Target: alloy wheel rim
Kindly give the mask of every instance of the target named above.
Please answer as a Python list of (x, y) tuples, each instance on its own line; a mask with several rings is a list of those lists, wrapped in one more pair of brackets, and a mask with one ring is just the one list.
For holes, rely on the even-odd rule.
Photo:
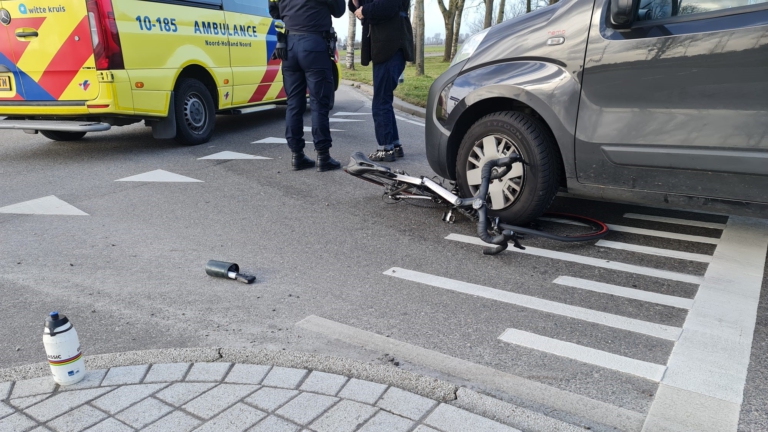
[[(498, 134), (493, 134), (485, 137), (475, 143), (469, 155), (466, 165), (466, 178), (471, 194), (476, 194), (480, 188), (482, 168), (486, 162), (508, 156), (512, 153), (520, 154), (519, 145), (509, 137)], [(519, 197), (523, 190), (525, 182), (525, 169), (522, 163), (518, 162), (513, 164), (509, 173), (501, 179), (491, 181), (487, 199), (488, 207), (492, 210), (502, 210), (512, 205)]]

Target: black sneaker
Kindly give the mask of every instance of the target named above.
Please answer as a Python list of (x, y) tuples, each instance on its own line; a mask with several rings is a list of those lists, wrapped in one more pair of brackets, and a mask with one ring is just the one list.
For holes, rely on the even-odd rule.
[(371, 161), (382, 162), (394, 162), (396, 157), (394, 150), (378, 150), (368, 156)]
[(394, 147), (394, 153), (397, 158), (401, 158), (404, 157), (404, 152), (402, 146), (398, 146)]

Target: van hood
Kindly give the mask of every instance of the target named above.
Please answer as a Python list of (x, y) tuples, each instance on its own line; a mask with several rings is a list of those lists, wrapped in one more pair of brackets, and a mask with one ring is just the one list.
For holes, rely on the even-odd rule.
[(483, 41), (466, 63), (464, 69), (476, 67), (487, 63), (504, 61), (520, 57), (528, 57), (535, 56), (535, 52), (546, 43), (547, 35), (547, 25), (560, 8), (570, 0), (562, 0), (555, 4), (509, 20), (492, 27)]

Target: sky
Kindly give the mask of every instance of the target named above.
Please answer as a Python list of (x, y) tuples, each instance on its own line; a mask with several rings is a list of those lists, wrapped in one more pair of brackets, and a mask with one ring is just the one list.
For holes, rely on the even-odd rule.
[[(425, 0), (425, 35), (432, 37), (437, 33), (444, 35), (445, 31), (444, 21), (436, 0)], [(348, 11), (345, 15), (338, 19), (334, 19), (334, 27), (341, 40), (342, 35), (346, 40), (347, 31), (349, 22)], [(360, 40), (361, 28), (359, 20), (356, 33), (356, 39)], [(462, 29), (462, 33), (466, 30)]]

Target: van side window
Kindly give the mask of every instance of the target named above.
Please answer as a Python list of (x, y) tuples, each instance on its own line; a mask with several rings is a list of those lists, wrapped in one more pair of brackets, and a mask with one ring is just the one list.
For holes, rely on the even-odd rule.
[(656, 20), (715, 11), (732, 8), (759, 4), (768, 3), (768, 0), (641, 0), (638, 12), (638, 20), (643, 21)]
[(226, 11), (260, 16), (269, 17), (268, 6), (268, 0), (224, 0), (224, 10)]

